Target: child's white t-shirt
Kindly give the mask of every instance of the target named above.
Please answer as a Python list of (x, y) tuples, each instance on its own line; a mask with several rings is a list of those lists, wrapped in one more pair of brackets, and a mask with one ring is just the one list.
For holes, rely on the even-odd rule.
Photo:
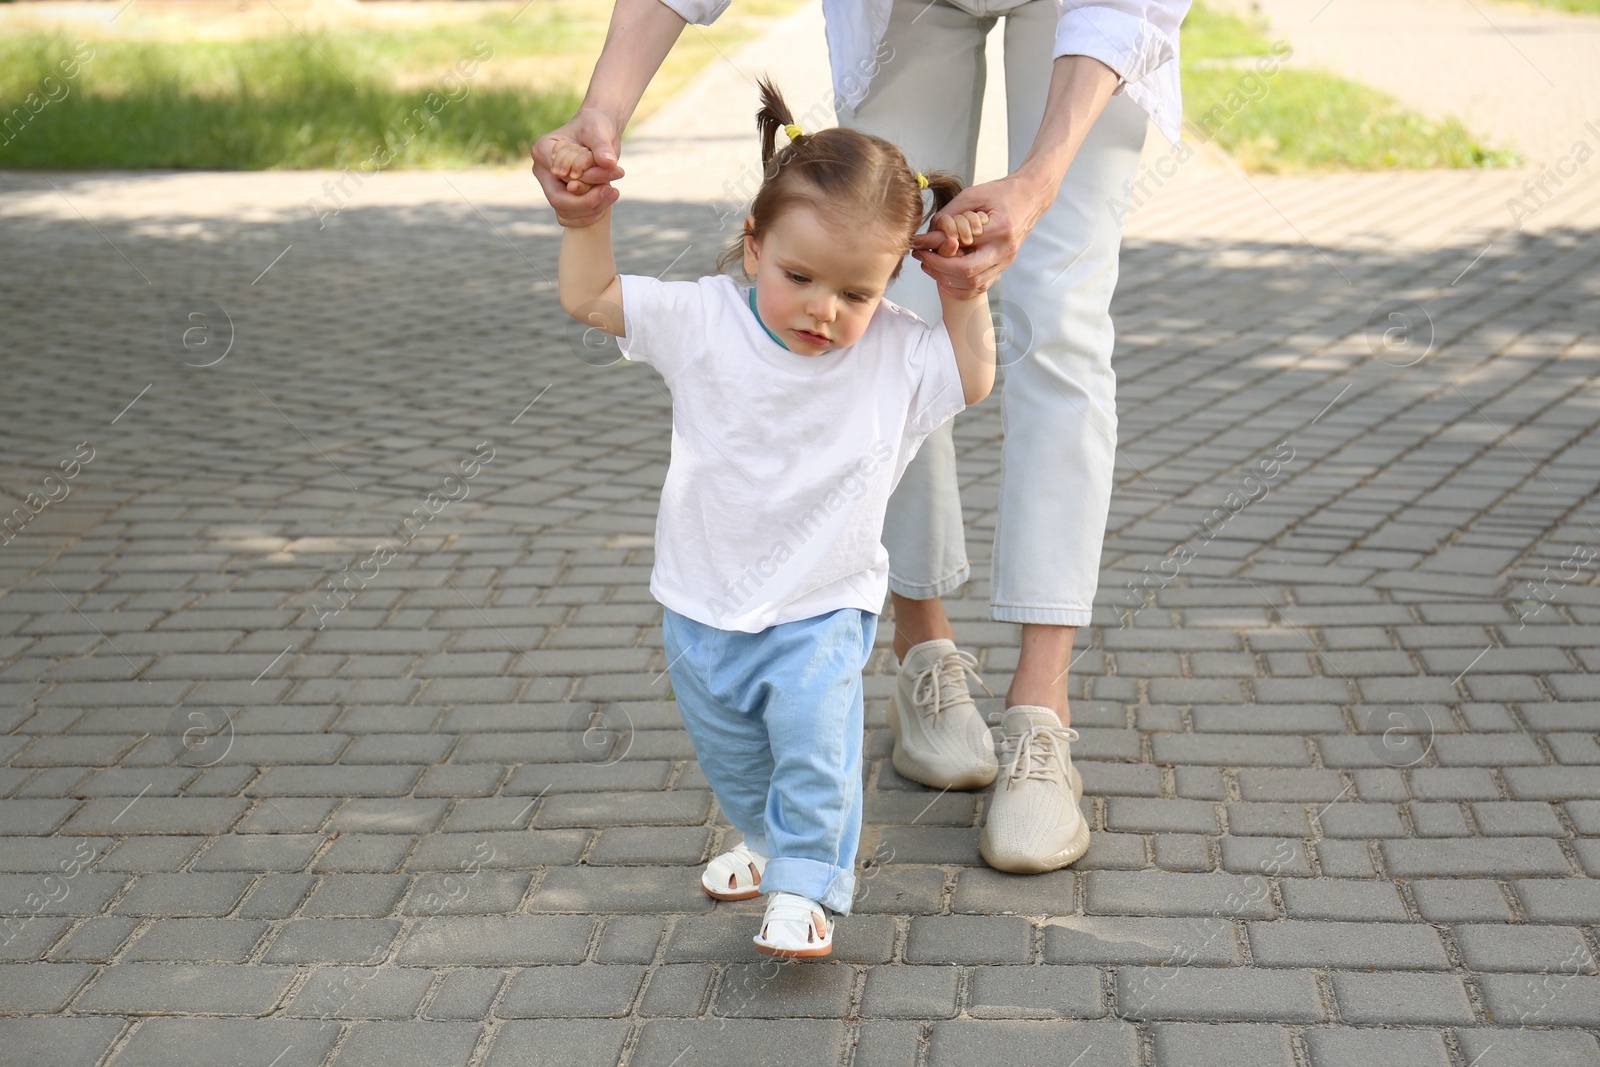
[(750, 306), (749, 291), (724, 274), (668, 283), (645, 276), (620, 275), (626, 335), (618, 340), (625, 358), (655, 366), (670, 388), (673, 406), (671, 457), (657, 520), (651, 593), (665, 607), (714, 628), (752, 632), (850, 606), (880, 613), (887, 590), (888, 556), (880, 538), (888, 499), (925, 437), (966, 407), (953, 344), (943, 323), (931, 327), (911, 311), (883, 299), (857, 343), (816, 356), (797, 355), (771, 339)]

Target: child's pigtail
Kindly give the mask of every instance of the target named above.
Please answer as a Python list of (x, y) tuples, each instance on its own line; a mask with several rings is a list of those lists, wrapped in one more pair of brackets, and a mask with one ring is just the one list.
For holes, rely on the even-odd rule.
[(773, 158), (777, 151), (776, 137), (780, 129), (794, 123), (792, 112), (768, 77), (763, 75), (758, 84), (761, 96), (761, 105), (756, 116), (761, 145), (763, 170), (768, 173)]
[(925, 172), (928, 191), (932, 194), (933, 206), (923, 216), (923, 224), (929, 222), (934, 215), (942, 211), (964, 189), (964, 184), (960, 176), (952, 172), (942, 171)]

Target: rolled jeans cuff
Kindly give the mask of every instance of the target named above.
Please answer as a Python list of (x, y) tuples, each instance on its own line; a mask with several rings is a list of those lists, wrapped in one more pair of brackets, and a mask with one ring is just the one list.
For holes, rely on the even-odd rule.
[(1092, 618), (1092, 610), (1088, 608), (1055, 608), (1001, 604), (995, 603), (991, 605), (991, 616), (993, 620), (1017, 623), (1055, 625), (1078, 627), (1090, 625)]
[(763, 872), (760, 887), (764, 893), (787, 892), (815, 900), (836, 913), (848, 916), (853, 898), (856, 879), (853, 869), (836, 867), (821, 861), (792, 857), (771, 857)]
[(964, 564), (959, 570), (947, 578), (928, 584), (908, 582), (898, 578), (891, 571), (888, 582), (891, 592), (906, 598), (916, 600), (936, 599), (944, 596), (958, 588), (969, 580), (971, 571), (970, 564)]

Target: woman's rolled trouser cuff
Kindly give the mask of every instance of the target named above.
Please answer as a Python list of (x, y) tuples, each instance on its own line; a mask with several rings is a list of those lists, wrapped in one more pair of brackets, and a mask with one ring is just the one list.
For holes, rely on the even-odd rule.
[(960, 570), (949, 577), (930, 584), (911, 583), (898, 578), (891, 571), (888, 581), (889, 589), (895, 594), (909, 599), (924, 600), (940, 598), (954, 591), (969, 580), (971, 571), (970, 565), (963, 565)]
[(1078, 627), (1090, 625), (1092, 618), (1092, 610), (1087, 608), (1052, 608), (991, 604), (991, 617), (995, 620), (1015, 623), (1053, 625)]

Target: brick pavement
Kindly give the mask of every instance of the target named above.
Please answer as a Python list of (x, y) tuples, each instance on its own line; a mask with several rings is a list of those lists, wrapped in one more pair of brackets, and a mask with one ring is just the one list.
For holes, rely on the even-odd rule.
[[(975, 850), (985, 794), (934, 794), (894, 775), (883, 714), (894, 667), (887, 625), (868, 675), (868, 797), (859, 900), (829, 963), (763, 966), (747, 941), (760, 902), (712, 905), (693, 880), (726, 833), (670, 703), (649, 576), (654, 509), (667, 459), (668, 400), (653, 373), (585, 348), (550, 291), (555, 228), (520, 172), (381, 175), (320, 230), (304, 206), (329, 175), (0, 175), (6, 379), (0, 395), (3, 513), (33, 488), (57, 496), (0, 548), (0, 1060), (9, 1065), (362, 1065), (1017, 1064), (1562, 1067), (1600, 1059), (1600, 746), (1597, 374), (1600, 370), (1600, 189), (1575, 185), (1516, 230), (1505, 211), (1525, 172), (1248, 179), (1194, 164), (1131, 215), (1119, 295), (1120, 459), (1095, 627), (1082, 631), (1071, 693), (1094, 845), (1074, 869), (1029, 880), (987, 870)], [(1015, 666), (1017, 627), (988, 621), (985, 596), (1000, 454), (997, 398), (957, 422), (974, 579), (947, 606), (996, 693)], [(622, 269), (689, 278), (708, 270), (721, 237), (706, 201), (640, 198), (618, 208)]]

